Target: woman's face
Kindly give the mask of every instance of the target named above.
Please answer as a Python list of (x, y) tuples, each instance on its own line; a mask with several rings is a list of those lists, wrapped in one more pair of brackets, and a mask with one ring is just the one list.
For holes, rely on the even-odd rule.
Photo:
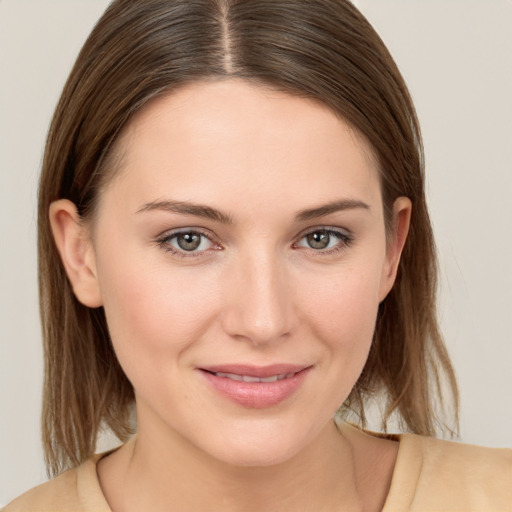
[(219, 460), (240, 465), (267, 465), (290, 459), (315, 442), (351, 391), (365, 363), (371, 343), (378, 306), (392, 285), (408, 218), (407, 199), (395, 203), (396, 230), (387, 244), (377, 166), (368, 144), (325, 106), (236, 80), (189, 85), (150, 104), (131, 121), (120, 142), (121, 156), (117, 173), (101, 193), (98, 214), (94, 222), (89, 267), (106, 314), (114, 347), (123, 369), (135, 388), (140, 438), (173, 439)]

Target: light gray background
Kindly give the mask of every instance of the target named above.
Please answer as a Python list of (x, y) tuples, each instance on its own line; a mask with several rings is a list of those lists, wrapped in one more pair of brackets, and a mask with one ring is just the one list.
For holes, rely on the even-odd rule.
[[(462, 440), (489, 446), (512, 446), (512, 327), (512, 47), (512, 1), (503, 0), (359, 0), (358, 5), (374, 25), (390, 49), (410, 86), (424, 131), (428, 178), (428, 193), (440, 254), (441, 279), (440, 312), (442, 326), (460, 383), (462, 399)], [(45, 479), (39, 437), (39, 424), (42, 369), (36, 285), (35, 212), (37, 177), (48, 123), (64, 81), (83, 41), (107, 4), (107, 0), (0, 0), (0, 414), (0, 505)]]

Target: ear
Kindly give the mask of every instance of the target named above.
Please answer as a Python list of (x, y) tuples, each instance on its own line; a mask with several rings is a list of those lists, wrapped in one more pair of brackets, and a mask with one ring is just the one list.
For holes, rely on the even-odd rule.
[(98, 307), (103, 304), (98, 283), (94, 250), (90, 236), (89, 230), (84, 224), (78, 213), (77, 209), (74, 203), (68, 200), (63, 199), (53, 202), (50, 206), (49, 215), (53, 236), (60, 256), (76, 297), (82, 304), (92, 308)]
[(391, 289), (395, 281), (402, 251), (406, 241), (409, 230), (412, 208), (412, 204), (409, 198), (405, 197), (398, 197), (393, 204), (391, 231), (388, 233), (388, 237), (385, 262), (383, 266), (383, 272), (381, 278), (381, 284), (379, 294), (379, 301), (383, 301)]

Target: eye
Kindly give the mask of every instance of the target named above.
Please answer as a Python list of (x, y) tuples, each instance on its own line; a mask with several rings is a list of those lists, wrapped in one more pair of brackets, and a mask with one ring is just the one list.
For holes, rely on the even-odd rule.
[(332, 252), (348, 246), (352, 241), (352, 237), (344, 232), (332, 229), (321, 228), (323, 229), (317, 229), (305, 234), (295, 245), (298, 247), (303, 247), (315, 250), (319, 252)]
[(169, 251), (182, 256), (194, 255), (198, 255), (211, 249), (221, 248), (216, 244), (205, 234), (199, 231), (191, 230), (187, 230), (164, 235), (158, 242), (165, 250)]

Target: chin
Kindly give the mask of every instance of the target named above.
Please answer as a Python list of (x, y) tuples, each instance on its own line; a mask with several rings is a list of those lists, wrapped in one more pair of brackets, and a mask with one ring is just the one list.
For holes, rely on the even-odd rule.
[(285, 463), (290, 460), (296, 455), (298, 451), (281, 445), (278, 450), (265, 448), (266, 449), (255, 449), (250, 446), (242, 446), (232, 447), (219, 453), (216, 458), (227, 465), (243, 468), (266, 467), (276, 466)]
[(312, 442), (308, 435), (301, 436), (297, 425), (286, 426), (254, 425), (253, 428), (243, 428), (232, 430), (230, 434), (221, 436), (220, 442), (216, 446), (204, 447), (214, 458), (232, 466), (241, 467), (267, 467), (282, 464), (294, 458)]

